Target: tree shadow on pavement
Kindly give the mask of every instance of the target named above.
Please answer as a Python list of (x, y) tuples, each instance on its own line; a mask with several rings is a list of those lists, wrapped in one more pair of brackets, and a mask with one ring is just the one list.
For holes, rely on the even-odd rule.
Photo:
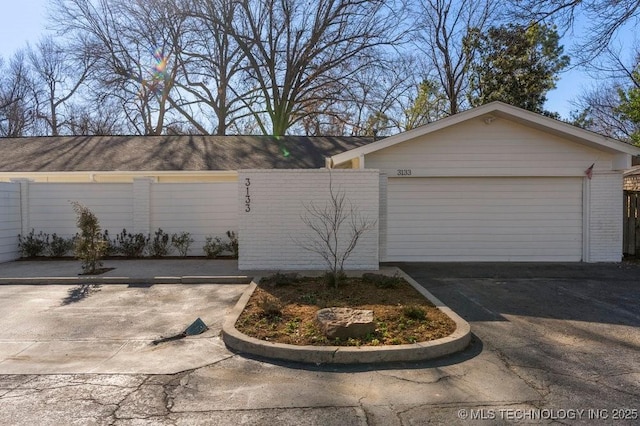
[(79, 302), (89, 297), (90, 295), (100, 291), (101, 287), (100, 285), (92, 284), (82, 284), (68, 290), (68, 295), (62, 300), (61, 305), (64, 306), (69, 305), (73, 303)]

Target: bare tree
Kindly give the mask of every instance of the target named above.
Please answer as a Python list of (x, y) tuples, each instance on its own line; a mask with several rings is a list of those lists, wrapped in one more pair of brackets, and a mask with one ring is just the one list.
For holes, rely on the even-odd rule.
[(17, 137), (24, 136), (33, 129), (35, 114), (34, 115), (35, 103), (34, 89), (32, 77), (25, 56), (24, 51), (17, 51), (10, 60), (7, 66), (3, 68), (0, 62), (0, 70), (2, 71), (0, 75), (0, 136), (9, 137)]
[(343, 189), (334, 189), (331, 172), (329, 172), (329, 200), (323, 207), (312, 202), (304, 206), (307, 213), (301, 217), (304, 224), (312, 231), (312, 236), (307, 240), (297, 242), (304, 249), (316, 253), (322, 257), (330, 271), (332, 284), (337, 288), (344, 271), (344, 264), (353, 252), (361, 236), (375, 227), (377, 222), (362, 215), (358, 208), (346, 199), (346, 195)]
[(37, 118), (44, 121), (50, 135), (57, 136), (61, 133), (62, 128), (69, 124), (65, 118), (63, 108), (68, 107), (71, 99), (78, 91), (86, 79), (94, 63), (86, 53), (82, 52), (75, 56), (73, 52), (67, 51), (50, 37), (42, 40), (33, 48), (29, 48), (28, 55), (34, 77), (34, 83), (36, 87), (38, 102), (38, 106), (36, 110)]
[(584, 37), (575, 46), (574, 53), (582, 58), (585, 63), (602, 53), (610, 46), (611, 40), (615, 38), (620, 29), (626, 25), (637, 25), (640, 19), (640, 0), (511, 0), (511, 8), (519, 17), (527, 22), (533, 21), (540, 22), (551, 22), (565, 29), (571, 29), (578, 15), (582, 15), (583, 21), (589, 23)]
[(305, 134), (312, 135), (387, 136), (401, 129), (403, 101), (411, 90), (413, 78), (413, 66), (409, 58), (402, 55), (379, 52), (377, 66), (367, 67), (351, 78), (348, 85), (339, 84), (340, 92), (325, 99), (319, 94), (317, 104), (311, 105), (302, 122)]
[(137, 133), (154, 135), (161, 134), (167, 123), (172, 100), (170, 96), (173, 90), (177, 71), (176, 60), (180, 43), (179, 39), (183, 22), (172, 0), (150, 0), (145, 2), (122, 0), (56, 0), (54, 16), (61, 31), (74, 34), (84, 50), (96, 61), (95, 71), (91, 76), (94, 84), (93, 91), (101, 98), (110, 97), (120, 103), (131, 128)]
[(465, 43), (465, 39), (473, 28), (483, 30), (494, 16), (494, 0), (461, 0), (454, 2), (447, 0), (418, 0), (419, 5), (416, 18), (418, 25), (418, 31), (416, 37), (416, 45), (425, 55), (428, 60), (427, 69), (436, 69), (437, 79), (442, 86), (449, 103), (448, 114), (456, 114), (462, 109), (465, 98), (469, 66), (474, 54)]
[(640, 74), (637, 70), (640, 65), (640, 47), (636, 47), (636, 53), (633, 60), (625, 60), (620, 52), (607, 47), (600, 60), (592, 62), (590, 67), (596, 70), (599, 76), (597, 85), (584, 93), (579, 97), (576, 103), (581, 112), (582, 126), (601, 134), (624, 141), (631, 141), (633, 136), (640, 132), (640, 123), (635, 122), (621, 111), (622, 96), (627, 90), (640, 89)]
[(638, 130), (637, 125), (627, 120), (619, 113), (618, 108), (620, 104), (620, 98), (617, 92), (623, 87), (618, 83), (614, 82), (610, 82), (587, 91), (581, 95), (576, 103), (584, 114), (582, 125), (588, 129), (593, 131), (616, 139), (630, 141), (632, 135)]
[(191, 114), (183, 114), (188, 118), (190, 123), (203, 133), (210, 132), (201, 122), (213, 114), (215, 119), (212, 123), (214, 127), (214, 134), (224, 135), (235, 126), (235, 122), (252, 114), (245, 108), (255, 97), (253, 89), (243, 84), (242, 74), (245, 64), (243, 51), (232, 36), (228, 33), (227, 28), (236, 19), (237, 2), (233, 0), (192, 0), (184, 11), (189, 17), (183, 31), (183, 41), (179, 56), (181, 75), (176, 84), (193, 99), (191, 105), (197, 106), (201, 117)]
[(260, 108), (248, 104), (262, 132), (266, 134), (282, 135), (312, 112), (312, 107), (318, 104), (318, 100), (332, 100), (349, 79), (365, 67), (372, 65), (375, 59), (371, 54), (374, 47), (390, 43), (396, 31), (398, 21), (392, 17), (393, 11), (385, 1), (339, 0), (318, 0), (314, 2), (299, 0), (238, 0), (237, 19), (227, 22), (219, 22), (234, 39), (246, 57), (247, 65), (246, 77), (257, 90), (260, 96)]
[(106, 100), (101, 101), (99, 109), (94, 108), (91, 102), (81, 103), (73, 103), (67, 111), (67, 126), (70, 134), (77, 135), (109, 135), (122, 134), (126, 133), (126, 128), (122, 124), (123, 119), (120, 108), (115, 104)]

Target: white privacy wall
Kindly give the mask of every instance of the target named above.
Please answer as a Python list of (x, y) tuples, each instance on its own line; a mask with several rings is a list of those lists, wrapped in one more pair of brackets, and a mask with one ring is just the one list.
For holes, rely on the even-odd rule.
[[(376, 221), (376, 225), (361, 237), (356, 248), (345, 264), (345, 270), (377, 270), (379, 266), (378, 242), (379, 192), (380, 181), (378, 170), (322, 170), (245, 170), (239, 172), (238, 190), (239, 210), (239, 270), (326, 270), (327, 266), (320, 255), (304, 249), (303, 245), (315, 236), (301, 218), (308, 214), (305, 207), (312, 204), (321, 209), (329, 202), (329, 184), (331, 175), (334, 191), (344, 191), (347, 201), (357, 208), (363, 216)], [(346, 236), (350, 230), (346, 220), (343, 227)]]
[(60, 236), (73, 236), (78, 230), (76, 226), (76, 218), (71, 201), (76, 201), (88, 207), (97, 217), (103, 230), (109, 230), (110, 234), (114, 235), (123, 229), (132, 230), (133, 224), (133, 200), (132, 185), (127, 183), (118, 184), (114, 183), (28, 183), (28, 214), (23, 220), (23, 232), (27, 233), (32, 229), (49, 234), (55, 233)]
[(222, 182), (220, 183), (193, 183), (189, 184), (175, 183), (153, 184), (151, 188), (150, 219), (150, 229), (152, 233), (160, 227), (168, 234), (184, 232), (189, 232), (194, 240), (190, 249), (190, 255), (204, 255), (203, 248), (207, 236), (217, 236), (227, 241), (226, 232), (230, 230), (237, 232), (238, 225), (237, 188), (237, 182)]
[(108, 230), (112, 239), (124, 229), (131, 233), (153, 234), (160, 227), (167, 234), (189, 232), (194, 240), (191, 246), (189, 255), (204, 255), (203, 246), (207, 236), (217, 236), (226, 241), (226, 231), (238, 232), (237, 182), (185, 183), (156, 183), (150, 178), (140, 178), (131, 183), (37, 183), (25, 181), (18, 183), (0, 183), (0, 261), (9, 261), (19, 257), (17, 234), (27, 235), (32, 229), (37, 233), (55, 234), (69, 238), (78, 232), (75, 213), (70, 202), (77, 201), (87, 206), (97, 217), (103, 230)]
[(20, 205), (20, 185), (16, 183), (0, 183), (0, 262), (4, 262), (13, 260), (19, 257), (17, 236), (20, 232), (21, 228)]

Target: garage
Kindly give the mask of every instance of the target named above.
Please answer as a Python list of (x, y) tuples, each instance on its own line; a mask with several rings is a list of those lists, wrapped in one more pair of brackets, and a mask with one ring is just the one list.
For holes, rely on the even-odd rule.
[(329, 163), (332, 168), (376, 169), (380, 171), (379, 257), (381, 262), (425, 261), (444, 262), (470, 261), (491, 262), (619, 262), (622, 258), (622, 173), (631, 166), (631, 158), (640, 154), (639, 148), (541, 115), (499, 102), (493, 102), (331, 157)]
[(499, 178), (390, 178), (388, 182), (387, 261), (582, 261), (583, 207), (581, 178)]

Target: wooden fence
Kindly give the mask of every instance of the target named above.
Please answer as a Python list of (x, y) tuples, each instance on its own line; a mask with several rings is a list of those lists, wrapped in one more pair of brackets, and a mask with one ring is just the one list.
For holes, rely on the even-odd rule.
[(624, 207), (623, 240), (623, 254), (631, 256), (640, 256), (640, 191), (624, 191)]

